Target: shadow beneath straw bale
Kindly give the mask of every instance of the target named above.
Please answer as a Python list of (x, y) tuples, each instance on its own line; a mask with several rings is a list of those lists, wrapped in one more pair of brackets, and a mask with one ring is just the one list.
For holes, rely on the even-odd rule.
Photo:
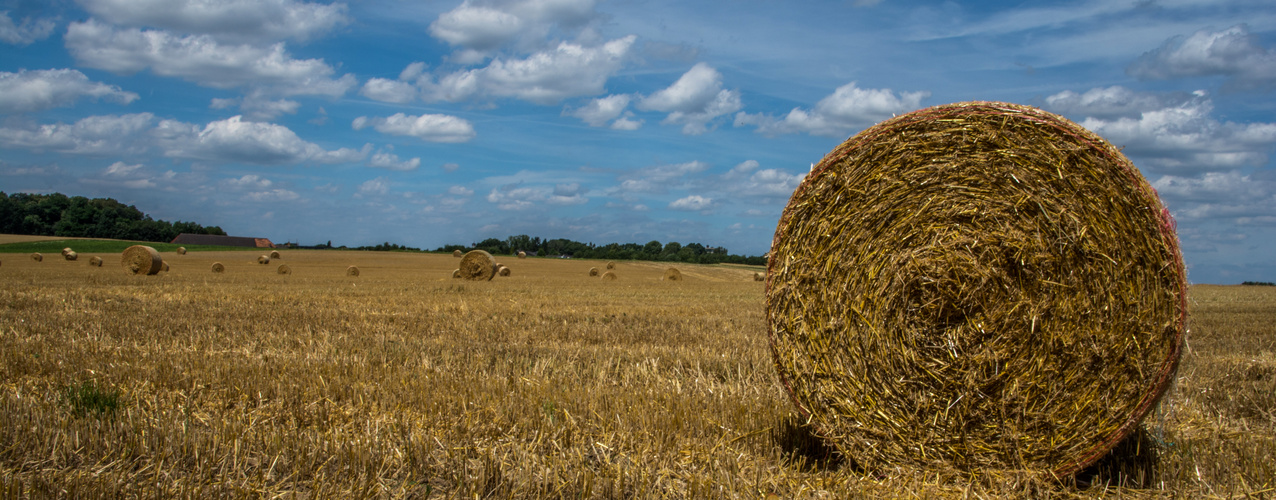
[(796, 415), (788, 414), (771, 430), (773, 442), (782, 449), (786, 463), (803, 471), (828, 470), (836, 470), (845, 464), (854, 465), (829, 442), (817, 434), (814, 428), (806, 423)]
[(1157, 471), (1163, 446), (1157, 438), (1142, 425), (1138, 430), (1119, 443), (1106, 455), (1089, 467), (1078, 472), (1074, 477), (1077, 488), (1102, 487), (1119, 487), (1141, 489), (1154, 487), (1157, 480)]

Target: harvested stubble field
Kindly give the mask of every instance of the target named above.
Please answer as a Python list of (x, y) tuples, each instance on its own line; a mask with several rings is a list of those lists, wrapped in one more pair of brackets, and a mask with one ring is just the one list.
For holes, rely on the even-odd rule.
[[(1141, 434), (1144, 446), (1105, 461), (1101, 476), (1126, 480), (1126, 486), (1054, 484), (1006, 471), (968, 480), (954, 475), (859, 471), (805, 433), (775, 375), (763, 319), (763, 284), (752, 280), (757, 267), (679, 265), (684, 281), (662, 281), (667, 264), (623, 262), (613, 282), (587, 276), (606, 262), (514, 258), (513, 275), (479, 283), (454, 280), (452, 255), (292, 250), (284, 257), (294, 272), (281, 276), (250, 252), (162, 252), (172, 271), (153, 276), (128, 276), (119, 265), (119, 254), (83, 254), (107, 260), (103, 268), (55, 259), (35, 263), (23, 254), (1, 254), (0, 281), (0, 496), (131, 497), (222, 496), (513, 498), (763, 498), (1104, 496), (1235, 498), (1276, 494), (1276, 287), (1192, 287), (1192, 330), (1177, 384)], [(211, 273), (212, 262), (225, 263), (225, 274)], [(359, 266), (359, 277), (345, 275), (349, 265)]]

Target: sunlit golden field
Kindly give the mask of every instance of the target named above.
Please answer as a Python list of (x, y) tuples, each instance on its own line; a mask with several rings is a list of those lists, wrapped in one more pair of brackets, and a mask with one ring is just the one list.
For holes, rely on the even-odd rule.
[[(258, 252), (162, 253), (172, 271), (149, 277), (125, 275), (117, 254), (81, 253), (74, 263), (49, 254), (39, 263), (22, 254), (0, 254), (0, 497), (208, 497), (611, 498), (1092, 497), (1096, 496), (1254, 498), (1276, 495), (1276, 287), (1194, 286), (1191, 290), (1191, 334), (1176, 386), (1139, 436), (1094, 470), (1062, 484), (1004, 470), (971, 478), (944, 472), (860, 471), (805, 432), (776, 379), (763, 320), (763, 283), (752, 280), (759, 267), (678, 265), (685, 281), (663, 282), (664, 263), (617, 262), (614, 282), (587, 276), (606, 262), (497, 256), (513, 273), (489, 282), (466, 282), (450, 278), (460, 259), (434, 254), (285, 250), (280, 261), (257, 265)], [(87, 265), (94, 254), (107, 260), (102, 269)], [(292, 275), (276, 275), (277, 264), (289, 264)], [(209, 271), (215, 260), (226, 265), (223, 275)], [(360, 277), (345, 276), (348, 265), (358, 265)]]

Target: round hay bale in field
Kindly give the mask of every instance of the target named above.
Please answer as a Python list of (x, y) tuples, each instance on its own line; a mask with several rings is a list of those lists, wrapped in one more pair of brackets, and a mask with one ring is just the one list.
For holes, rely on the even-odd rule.
[(670, 267), (664, 272), (663, 279), (669, 281), (682, 281), (683, 277), (681, 273), (678, 269)]
[(612, 271), (607, 271), (601, 275), (600, 279), (607, 281), (613, 281), (617, 279), (617, 275)]
[(460, 279), (462, 276), (461, 270), (459, 269), (455, 269), (452, 274), (452, 278), (456, 279)]
[(175, 252), (179, 254), (180, 255), (184, 255), (187, 253), (187, 249), (184, 247), (178, 247)]
[(517, 258), (521, 259), (525, 259), (527, 257), (526, 252), (522, 251), (519, 251), (517, 254)]
[(170, 270), (169, 265), (167, 262), (162, 262), (161, 265), (161, 271), (163, 272), (167, 272)]
[(599, 274), (599, 269), (595, 267), (591, 267), (589, 270), (589, 276), (594, 277), (598, 276)]
[(269, 263), (271, 259), (268, 255), (260, 255), (257, 259), (257, 263), (264, 265)]
[(606, 269), (611, 270), (615, 269), (615, 263), (611, 261), (610, 261), (605, 265)]
[(765, 277), (760, 273), (759, 272), (755, 272), (753, 276), (753, 280), (759, 282), (764, 281)]
[(69, 253), (73, 253), (73, 249), (69, 247), (65, 247), (61, 250), (61, 254), (64, 256), (68, 255)]
[(226, 270), (223, 264), (219, 262), (214, 262), (211, 266), (211, 271), (218, 274), (222, 273)]
[(463, 254), (461, 250), (457, 249), (453, 251), (452, 255), (457, 258), (462, 258)]
[(30, 254), (30, 258), (34, 261), (38, 262), (42, 262), (43, 258), (42, 254), (38, 252), (37, 252)]
[(346, 276), (353, 277), (357, 277), (360, 275), (360, 271), (358, 267), (352, 265), (347, 267), (346, 272)]
[(290, 275), (292, 272), (291, 267), (286, 264), (282, 264), (277, 267), (277, 274), (284, 275)]
[(489, 253), (483, 250), (472, 250), (464, 255), (460, 264), (460, 270), (462, 278), (473, 281), (483, 281), (490, 280), (496, 275), (497, 269), (497, 265), (493, 256)]
[(78, 255), (75, 251), (72, 251), (64, 253), (64, 259), (68, 261), (75, 261), (78, 259)]
[(101, 257), (97, 256), (92, 256), (89, 261), (89, 265), (92, 267), (103, 267), (104, 261)]
[(503, 277), (507, 277), (511, 275), (511, 269), (505, 266), (499, 266), (498, 271), (497, 270), (498, 275)]
[(272, 250), (269, 254), (270, 259), (280, 259), (282, 258), (280, 252), (276, 250)]
[(910, 468), (953, 471), (1018, 470), (1064, 479), (1097, 460), (1137, 428), (1171, 383), (1183, 346), (1187, 311), (1185, 271), (1172, 218), (1136, 167), (1107, 141), (1066, 119), (1029, 107), (1004, 103), (972, 102), (932, 107), (889, 119), (852, 137), (829, 153), (799, 185), (782, 214), (774, 237), (767, 276), (766, 314), (773, 357), (781, 380), (801, 414), (848, 457), (867, 470)]
[(127, 248), (122, 252), (121, 263), (123, 268), (127, 273), (135, 275), (154, 275), (159, 273), (163, 266), (163, 262), (159, 252), (150, 246), (140, 245), (134, 245)]

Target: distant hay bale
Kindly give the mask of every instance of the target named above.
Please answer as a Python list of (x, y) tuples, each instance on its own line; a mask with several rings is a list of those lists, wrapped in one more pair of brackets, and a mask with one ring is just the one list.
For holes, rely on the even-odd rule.
[(280, 259), (282, 258), (280, 252), (276, 250), (272, 250), (268, 256), (272, 259)]
[(452, 276), (454, 279), (459, 279), (463, 276), (460, 269), (457, 269), (453, 271)]
[(1006, 103), (970, 102), (933, 107), (889, 119), (854, 136), (830, 152), (798, 186), (781, 216), (769, 256), (766, 314), (773, 357), (782, 382), (802, 416), (858, 466), (869, 471), (902, 470), (1021, 471), (1064, 479), (1096, 461), (1131, 433), (1160, 399), (1172, 380), (1181, 355), (1186, 321), (1186, 276), (1172, 218), (1135, 166), (1107, 141), (1064, 118), (1029, 107)]
[(498, 275), (504, 277), (509, 277), (511, 274), (511, 269), (505, 266), (500, 266), (498, 269)]
[(178, 247), (176, 251), (179, 255), (184, 255), (187, 253), (187, 249), (184, 247)]
[(605, 265), (606, 269), (611, 270), (615, 269), (615, 263), (611, 261), (610, 261)]
[(169, 265), (167, 262), (161, 262), (161, 271), (163, 272), (167, 272), (170, 270)]
[(89, 261), (89, 265), (92, 267), (103, 267), (104, 261), (101, 257), (97, 256), (92, 256)]
[(453, 251), (453, 256), (457, 258), (462, 258), (463, 254), (461, 250), (457, 249)]
[(526, 252), (522, 251), (519, 251), (517, 254), (517, 258), (521, 259), (525, 259), (527, 256)]
[(267, 255), (260, 255), (257, 260), (258, 263), (263, 265), (271, 263), (270, 262), (271, 258)]
[(282, 264), (277, 267), (277, 274), (284, 275), (290, 275), (292, 272), (291, 267), (286, 264)]
[(159, 273), (163, 266), (163, 262), (159, 252), (150, 246), (140, 245), (134, 245), (125, 249), (121, 255), (121, 263), (123, 268), (127, 273), (135, 275), (154, 275)]
[(463, 279), (474, 281), (485, 281), (490, 280), (495, 276), (497, 271), (496, 262), (493, 256), (489, 253), (483, 250), (472, 250), (464, 255), (460, 264), (460, 271)]
[(225, 268), (223, 264), (219, 262), (214, 262), (211, 267), (211, 272), (220, 274), (224, 272)]
[(755, 272), (753, 276), (753, 280), (759, 282), (764, 281), (765, 277), (760, 273), (759, 272)]
[(353, 277), (357, 277), (360, 275), (360, 271), (358, 267), (352, 265), (347, 267), (346, 272), (346, 276)]
[(43, 258), (42, 254), (38, 252), (35, 252), (30, 255), (31, 259), (37, 262), (42, 262)]
[(78, 259), (78, 255), (75, 251), (71, 251), (63, 254), (64, 255), (64, 259), (68, 261), (75, 261)]
[(69, 253), (73, 253), (73, 249), (69, 247), (65, 247), (61, 250), (61, 254), (64, 256), (68, 255)]
[(612, 271), (607, 271), (601, 275), (600, 279), (607, 281), (613, 281), (617, 279), (617, 275)]
[(683, 277), (681, 273), (678, 269), (670, 267), (664, 272), (663, 279), (669, 281), (682, 281)]
[(595, 267), (591, 267), (589, 270), (589, 276), (594, 277), (598, 276), (599, 274), (599, 269)]

